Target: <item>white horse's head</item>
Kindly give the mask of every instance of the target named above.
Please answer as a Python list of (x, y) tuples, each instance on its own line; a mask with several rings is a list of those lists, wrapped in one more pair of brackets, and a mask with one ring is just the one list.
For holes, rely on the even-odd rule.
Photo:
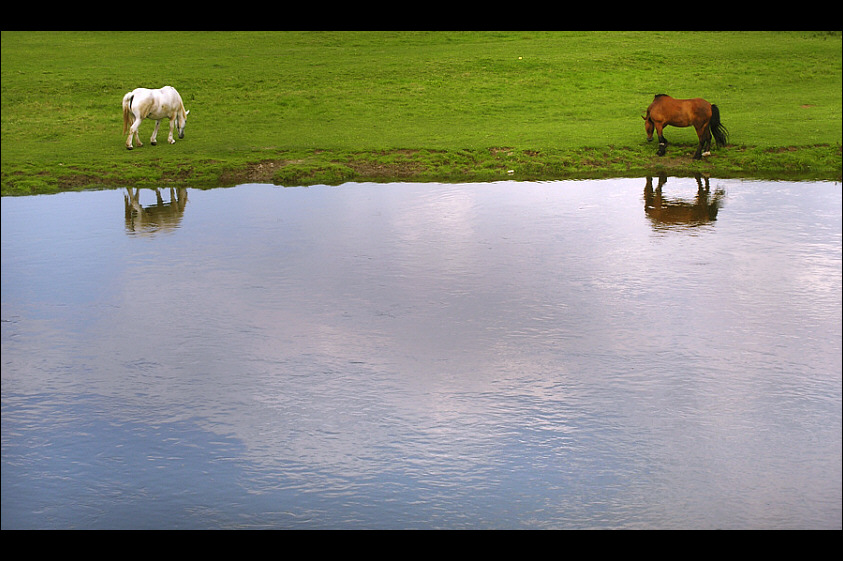
[(184, 132), (186, 124), (186, 118), (190, 111), (188, 110), (184, 110), (177, 118), (178, 136), (182, 140), (184, 137)]

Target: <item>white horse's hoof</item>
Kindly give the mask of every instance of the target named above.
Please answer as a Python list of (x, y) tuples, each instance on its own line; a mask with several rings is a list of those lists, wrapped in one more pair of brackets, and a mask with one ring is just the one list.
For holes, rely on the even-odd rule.
[(133, 148), (133, 146), (126, 146), (127, 150), (132, 150)]

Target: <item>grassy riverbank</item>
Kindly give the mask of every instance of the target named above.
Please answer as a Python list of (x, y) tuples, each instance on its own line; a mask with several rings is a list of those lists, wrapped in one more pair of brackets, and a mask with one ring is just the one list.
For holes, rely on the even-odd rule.
[[(207, 187), (253, 181), (290, 185), (366, 180), (472, 181), (504, 179), (551, 179), (668, 172), (677, 175), (703, 171), (718, 176), (791, 177), (841, 179), (841, 33), (822, 32), (5, 32), (2, 33), (2, 195), (31, 194), (82, 188), (181, 185)], [(667, 128), (668, 154), (660, 159), (646, 141), (640, 116), (655, 93), (706, 98), (719, 106), (733, 143), (701, 162), (690, 160), (697, 140), (692, 129)], [(153, 123), (141, 125), (142, 148), (125, 150), (120, 104), (123, 94), (137, 86), (157, 87), (175, 85), (190, 111), (185, 139), (166, 145), (166, 121), (157, 146), (148, 145)]]

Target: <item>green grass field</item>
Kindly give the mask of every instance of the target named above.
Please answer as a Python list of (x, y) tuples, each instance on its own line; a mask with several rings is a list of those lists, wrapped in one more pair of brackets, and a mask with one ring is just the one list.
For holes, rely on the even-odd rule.
[[(703, 171), (718, 175), (791, 176), (840, 179), (841, 170), (841, 34), (837, 32), (383, 32), (2, 32), (2, 195), (25, 194), (94, 187), (157, 186), (176, 183), (199, 187), (253, 180), (289, 185), (367, 179), (461, 180), (524, 179)], [(667, 128), (668, 156), (655, 157), (656, 145), (646, 143), (641, 115), (656, 93), (705, 98), (719, 106), (732, 143), (701, 162), (690, 161), (697, 139), (692, 129)], [(168, 146), (165, 120), (157, 147), (148, 144), (154, 122), (141, 125), (142, 148), (126, 151), (120, 103), (124, 93), (138, 86), (153, 87), (176, 86), (190, 111), (185, 139)]]

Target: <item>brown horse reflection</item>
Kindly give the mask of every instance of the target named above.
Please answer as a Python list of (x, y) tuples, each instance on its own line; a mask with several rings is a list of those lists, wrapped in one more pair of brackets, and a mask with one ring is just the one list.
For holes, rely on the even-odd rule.
[(674, 198), (668, 198), (663, 195), (663, 187), (666, 183), (668, 178), (664, 175), (660, 176), (657, 187), (653, 189), (653, 177), (647, 176), (644, 192), (645, 212), (655, 227), (687, 226), (692, 227), (714, 222), (722, 205), (725, 191), (717, 188), (712, 196), (710, 191), (709, 178), (697, 174), (696, 179), (698, 187), (697, 195), (693, 201)]
[(127, 188), (128, 195), (124, 195), (125, 205), (125, 222), (127, 232), (138, 234), (153, 234), (160, 231), (171, 231), (177, 229), (181, 222), (187, 200), (187, 188), (170, 188), (170, 201), (165, 203), (159, 189), (154, 189), (156, 196), (156, 205), (141, 206), (139, 199), (140, 189), (135, 189), (133, 193), (131, 188)]

